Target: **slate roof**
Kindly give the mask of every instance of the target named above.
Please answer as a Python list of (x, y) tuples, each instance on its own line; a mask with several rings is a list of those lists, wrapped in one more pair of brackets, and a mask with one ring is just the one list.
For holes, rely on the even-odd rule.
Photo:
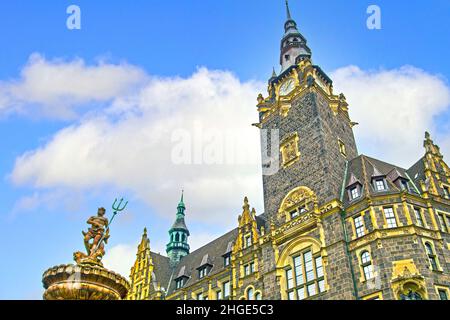
[[(346, 188), (355, 182), (360, 182), (362, 186), (360, 199), (365, 197), (368, 195), (391, 194), (400, 192), (401, 190), (394, 182), (400, 177), (408, 180), (409, 188), (411, 193), (417, 193), (416, 189), (418, 185), (417, 185), (415, 180), (409, 180), (408, 170), (396, 165), (390, 164), (380, 160), (363, 155), (361, 155), (349, 161), (348, 166), (347, 174), (345, 178), (344, 185)], [(388, 189), (384, 191), (375, 191), (372, 184), (372, 179), (378, 177), (386, 177), (386, 181), (388, 185)], [(352, 203), (349, 200), (346, 192), (344, 192), (344, 205), (348, 206)]]
[(177, 218), (173, 225), (171, 229), (177, 229), (188, 230), (188, 229), (185, 222), (184, 218)]
[(212, 265), (209, 275), (217, 274), (225, 269), (223, 256), (227, 251), (230, 242), (234, 242), (238, 234), (238, 229), (236, 228), (231, 231), (200, 248), (181, 258), (181, 260), (173, 271), (174, 275), (169, 286), (168, 295), (172, 294), (175, 290), (175, 282), (174, 280), (182, 275), (189, 277), (184, 286), (189, 286), (199, 281), (199, 273), (197, 269), (206, 262)]
[(423, 157), (417, 161), (413, 166), (407, 170), (407, 172), (411, 179), (419, 186), (419, 181), (424, 181), (426, 180), (425, 173), (425, 167), (424, 163), (425, 157)]
[(172, 272), (169, 262), (169, 258), (153, 252), (150, 252), (151, 257), (154, 265), (153, 275), (152, 276), (152, 282), (154, 286), (155, 286), (157, 282), (163, 287), (167, 289)]
[[(155, 264), (155, 274), (158, 269), (161, 275), (156, 274), (156, 277), (164, 279), (164, 281), (157, 280), (166, 288), (168, 288), (167, 295), (172, 294), (176, 289), (176, 285), (175, 280), (183, 276), (188, 278), (184, 287), (193, 285), (200, 280), (199, 275), (198, 268), (204, 265), (210, 265), (211, 269), (208, 275), (214, 275), (223, 271), (224, 269), (229, 268), (224, 266), (224, 255), (231, 252), (234, 243), (238, 235), (238, 228), (236, 228), (198, 249), (183, 257), (175, 268), (170, 268), (169, 263), (169, 259), (160, 255), (158, 257), (164, 266), (161, 268)], [(266, 215), (262, 214), (256, 217), (257, 227), (259, 231), (263, 227), (267, 229)], [(167, 282), (167, 285), (162, 284)]]

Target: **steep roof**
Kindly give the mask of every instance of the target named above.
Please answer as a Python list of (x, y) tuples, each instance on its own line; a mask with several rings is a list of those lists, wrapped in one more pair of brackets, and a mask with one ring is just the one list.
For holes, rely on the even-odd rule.
[(175, 290), (175, 279), (179, 277), (180, 274), (189, 277), (184, 286), (188, 286), (193, 284), (200, 280), (197, 268), (207, 263), (208, 264), (212, 265), (209, 275), (217, 274), (225, 269), (223, 257), (229, 247), (230, 242), (234, 242), (238, 234), (237, 228), (229, 232), (205, 245), (186, 256), (182, 257), (176, 268), (174, 270), (173, 274), (178, 276), (171, 277), (173, 278), (169, 286), (168, 294), (172, 294)]
[[(343, 185), (347, 187), (356, 182), (360, 182), (362, 186), (361, 195), (361, 199), (369, 195), (392, 194), (400, 192), (401, 190), (394, 182), (400, 177), (401, 177), (408, 181), (410, 192), (417, 193), (417, 189), (414, 181), (409, 181), (409, 176), (407, 170), (401, 167), (370, 157), (363, 155), (361, 155), (349, 161), (348, 166), (347, 174)], [(388, 189), (384, 191), (375, 191), (372, 185), (372, 179), (377, 177), (385, 177), (388, 185)], [(349, 206), (350, 202), (347, 196), (344, 196), (344, 205)]]
[(421, 158), (416, 162), (416, 163), (407, 170), (407, 172), (412, 180), (417, 184), (415, 185), (419, 185), (419, 181), (424, 181), (426, 180), (425, 173), (425, 166), (424, 164), (425, 156)]
[(152, 277), (152, 282), (154, 286), (158, 283), (163, 287), (166, 289), (168, 286), (170, 278), (172, 274), (172, 270), (171, 270), (169, 262), (169, 258), (159, 254), (158, 253), (150, 252), (150, 253), (154, 266)]

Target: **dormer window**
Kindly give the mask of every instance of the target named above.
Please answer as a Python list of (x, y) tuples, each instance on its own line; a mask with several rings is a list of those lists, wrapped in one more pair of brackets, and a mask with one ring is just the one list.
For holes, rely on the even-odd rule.
[(233, 248), (233, 242), (231, 241), (229, 241), (227, 245), (227, 247), (224, 254), (222, 255), (224, 263), (224, 267), (226, 267), (230, 265), (231, 263), (231, 256)]
[(352, 173), (351, 172), (348, 184), (346, 187), (348, 195), (349, 201), (352, 201), (359, 198), (360, 197), (362, 193), (361, 191), (362, 185), (361, 183), (356, 176)]
[(205, 266), (199, 269), (199, 278), (201, 279), (208, 275), (211, 268), (210, 266)]
[(409, 191), (409, 188), (408, 181), (404, 179), (399, 179), (400, 186), (401, 190), (404, 190)]
[(383, 178), (376, 178), (378, 179), (374, 179), (374, 187), (376, 191), (385, 191), (386, 189), (385, 179)]
[(450, 199), (450, 189), (449, 187), (444, 185), (443, 187), (444, 195), (445, 198)]
[(212, 264), (208, 254), (205, 254), (203, 257), (199, 267), (197, 269), (199, 273), (199, 279), (201, 279), (208, 275), (212, 268)]
[(356, 185), (351, 188), (350, 189), (350, 196), (351, 200), (353, 200), (359, 197), (360, 195), (359, 187)]
[(224, 266), (226, 267), (230, 265), (231, 261), (231, 254), (228, 254), (224, 256)]
[(182, 288), (185, 284), (186, 283), (186, 279), (185, 277), (181, 277), (183, 278), (176, 279), (176, 288), (177, 290)]

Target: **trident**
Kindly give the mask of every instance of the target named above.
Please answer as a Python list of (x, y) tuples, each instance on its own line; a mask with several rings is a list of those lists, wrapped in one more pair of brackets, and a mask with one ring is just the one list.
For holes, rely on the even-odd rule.
[(128, 201), (127, 200), (123, 206), (121, 206), (123, 202), (124, 199), (122, 197), (117, 205), (116, 206), (117, 200), (117, 198), (116, 197), (112, 206), (113, 211), (113, 215), (111, 219), (107, 225), (104, 233), (101, 238), (97, 244), (94, 251), (93, 249), (91, 252), (95, 252), (104, 240), (105, 234), (107, 234), (110, 226), (112, 223), (116, 215), (121, 212), (125, 209), (128, 203)]
[(128, 203), (128, 201), (126, 201), (124, 205), (121, 208), (121, 205), (124, 199), (122, 197), (120, 200), (117, 206), (116, 207), (117, 198), (116, 198), (112, 206), (113, 211), (113, 215), (109, 223), (108, 224), (107, 229), (110, 226), (114, 218), (117, 214), (125, 209)]

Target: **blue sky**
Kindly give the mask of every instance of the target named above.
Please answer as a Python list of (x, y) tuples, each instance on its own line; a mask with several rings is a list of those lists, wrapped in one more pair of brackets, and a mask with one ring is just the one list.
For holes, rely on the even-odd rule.
[[(238, 88), (262, 88), (274, 65), (278, 68), (279, 43), (285, 19), (285, 9), (283, 0), (163, 1), (144, 0), (126, 1), (59, 1), (5, 1), (0, 4), (0, 104), (3, 85), (21, 83), (21, 74), (33, 53), (39, 54), (40, 59), (50, 64), (67, 63), (81, 58), (86, 66), (97, 66), (101, 63), (132, 66), (145, 74), (143, 78), (170, 79), (174, 82), (189, 79), (203, 67), (209, 70), (221, 70), (239, 81)], [(164, 205), (143, 199), (148, 190), (140, 193), (135, 183), (109, 184), (107, 179), (98, 185), (84, 181), (75, 185), (55, 179), (40, 184), (37, 178), (13, 179), (16, 159), (41, 149), (45, 157), (54, 137), (63, 130), (72, 127), (80, 128), (87, 122), (89, 110), (95, 110), (98, 117), (115, 97), (83, 101), (75, 116), (62, 118), (40, 114), (36, 111), (18, 112), (0, 112), (0, 147), (2, 151), (0, 159), (0, 228), (1, 278), (0, 299), (39, 299), (42, 293), (41, 276), (45, 269), (56, 264), (69, 263), (73, 252), (82, 248), (81, 230), (86, 229), (85, 220), (100, 206), (109, 207), (116, 196), (124, 194), (130, 201), (128, 214), (118, 218), (113, 227), (111, 241), (108, 246), (128, 251), (138, 241), (144, 226), (149, 227), (150, 236), (160, 249), (168, 237), (166, 232), (174, 218), (180, 190), (188, 185), (195, 185), (191, 176), (189, 183), (180, 179), (168, 179), (171, 192)], [(334, 86), (345, 89), (348, 100), (360, 101), (358, 82), (365, 78), (373, 87), (363, 87), (368, 92), (384, 92), (377, 79), (389, 79), (404, 85), (389, 91), (386, 97), (399, 97), (395, 90), (428, 88), (426, 97), (420, 96), (431, 111), (427, 124), (443, 147), (450, 146), (447, 139), (449, 130), (448, 80), (450, 76), (450, 21), (450, 2), (446, 0), (383, 1), (345, 0), (306, 1), (291, 0), (291, 12), (313, 52), (314, 62), (343, 82)], [(201, 234), (196, 244), (234, 226), (242, 203), (237, 201), (224, 207), (234, 208), (227, 217), (218, 218), (216, 222), (206, 222), (197, 217), (189, 222), (189, 207), (196, 191), (187, 189), (185, 199), (191, 234)], [(386, 136), (374, 137), (361, 120), (357, 135), (361, 140), (360, 151), (397, 160), (407, 167), (396, 153), (395, 145), (382, 149)], [(424, 116), (418, 103), (410, 108), (415, 115), (408, 130), (420, 132), (412, 137), (417, 148), (411, 153), (420, 156), (424, 128), (414, 124)], [(82, 30), (66, 29), (66, 9), (71, 3), (80, 6), (82, 14)], [(382, 30), (366, 29), (366, 9), (371, 4), (378, 4), (382, 13)], [(213, 201), (201, 208), (206, 212), (229, 201), (222, 192), (212, 193)], [(244, 115), (255, 113), (253, 100), (240, 106)], [(347, 76), (335, 71), (355, 65), (360, 71)], [(360, 113), (353, 114), (363, 120), (363, 113), (378, 106), (361, 103)], [(40, 200), (38, 205), (18, 205), (22, 199)], [(261, 196), (257, 191), (253, 206), (262, 211)], [(33, 103), (22, 103), (23, 110), (37, 110)], [(131, 174), (125, 169), (115, 171), (118, 177)], [(149, 161), (148, 172), (161, 170)], [(205, 77), (222, 79), (223, 74), (213, 76), (205, 71)], [(392, 108), (402, 105), (403, 101), (392, 101)], [(172, 208), (172, 212), (157, 212), (165, 207)], [(414, 66), (413, 70), (400, 70), (405, 65)], [(243, 197), (249, 191), (237, 190)], [(246, 93), (232, 98), (248, 97)], [(94, 173), (91, 178), (94, 182), (97, 178)]]

